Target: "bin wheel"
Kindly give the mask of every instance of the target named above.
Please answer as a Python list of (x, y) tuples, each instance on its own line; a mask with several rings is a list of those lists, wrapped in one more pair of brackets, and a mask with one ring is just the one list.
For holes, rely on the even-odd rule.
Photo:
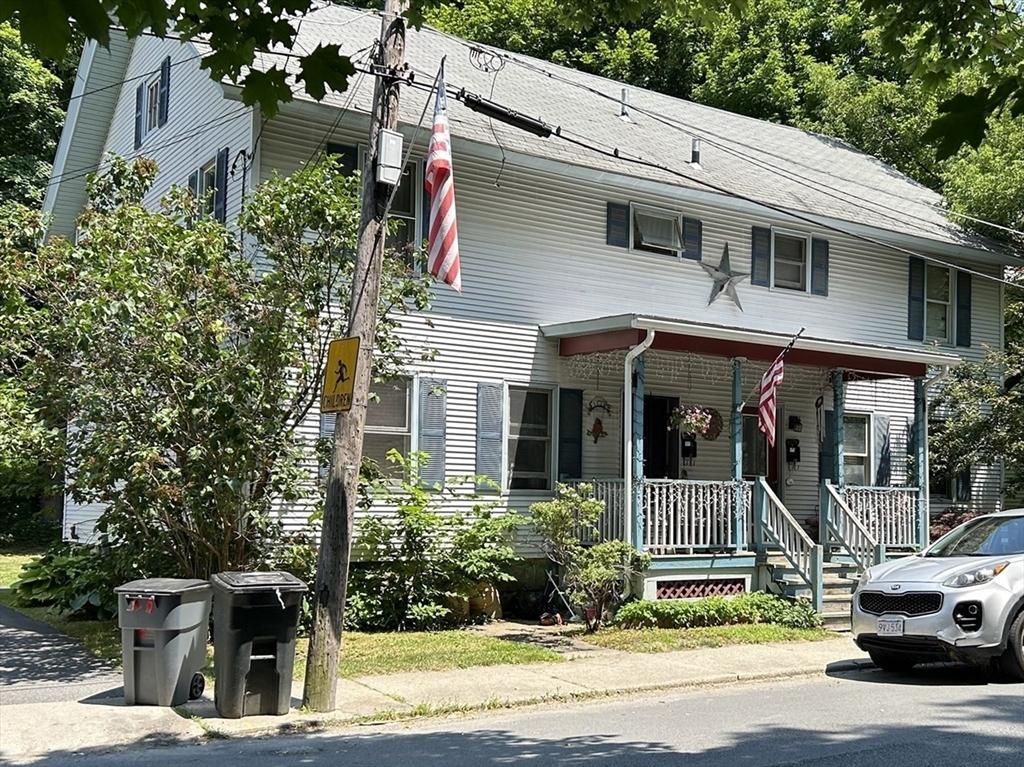
[(202, 695), (205, 689), (205, 677), (200, 673), (195, 673), (192, 678), (189, 689), (189, 699), (194, 700), (199, 699)]

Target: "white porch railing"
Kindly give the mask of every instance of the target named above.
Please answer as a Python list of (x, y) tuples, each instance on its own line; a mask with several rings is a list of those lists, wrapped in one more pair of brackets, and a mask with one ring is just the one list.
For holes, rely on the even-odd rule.
[(644, 541), (648, 549), (672, 551), (677, 550), (718, 550), (737, 547), (737, 524), (742, 533), (740, 540), (746, 539), (751, 503), (751, 483), (732, 481), (704, 481), (665, 479), (643, 479), (642, 492), (644, 527)]
[(847, 485), (838, 491), (853, 515), (859, 520), (874, 539), (883, 546), (898, 548), (912, 548), (920, 545), (918, 533), (919, 489), (914, 487), (876, 487)]
[(847, 552), (861, 571), (885, 559), (884, 547), (870, 532), (860, 519), (849, 507), (840, 491), (827, 480), (822, 485), (821, 505), (824, 513), (824, 529), (821, 541), (828, 548), (834, 542)]
[[(592, 486), (594, 499), (605, 502), (605, 509), (598, 520), (597, 527), (599, 540), (625, 540), (626, 535), (624, 514), (625, 506), (625, 481), (620, 478), (596, 478), (565, 481), (563, 484), (574, 487), (584, 484)], [(590, 543), (593, 536), (585, 534), (581, 536), (585, 542)]]
[(765, 543), (769, 543), (778, 548), (796, 573), (811, 591), (815, 609), (820, 611), (822, 606), (823, 588), (823, 547), (815, 543), (772, 490), (765, 477), (759, 477), (755, 487), (755, 542), (759, 549), (765, 548)]

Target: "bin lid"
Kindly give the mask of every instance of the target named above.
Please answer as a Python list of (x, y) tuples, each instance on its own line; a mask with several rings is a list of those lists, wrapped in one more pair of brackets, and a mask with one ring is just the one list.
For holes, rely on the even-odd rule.
[(211, 577), (211, 581), (216, 585), (229, 591), (259, 591), (304, 592), (308, 590), (306, 584), (292, 574), (281, 571), (244, 572), (236, 571), (229, 571), (215, 574)]
[(118, 594), (144, 594), (161, 596), (181, 594), (187, 592), (199, 590), (209, 590), (210, 586), (208, 582), (199, 579), (166, 578), (149, 578), (132, 581), (118, 586), (113, 590)]

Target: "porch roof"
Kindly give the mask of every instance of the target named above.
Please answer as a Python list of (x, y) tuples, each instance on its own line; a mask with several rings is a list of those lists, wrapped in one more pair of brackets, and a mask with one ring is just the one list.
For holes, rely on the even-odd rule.
[[(565, 356), (627, 349), (641, 342), (649, 329), (656, 332), (651, 348), (657, 350), (688, 352), (771, 361), (792, 338), (791, 334), (697, 322), (689, 320), (634, 314), (621, 314), (539, 326), (543, 336), (559, 341), (559, 354)], [(817, 338), (804, 334), (786, 357), (794, 364), (846, 369), (862, 375), (877, 377), (920, 377), (925, 375), (929, 366), (947, 367), (961, 362), (957, 354), (907, 347), (869, 344)]]

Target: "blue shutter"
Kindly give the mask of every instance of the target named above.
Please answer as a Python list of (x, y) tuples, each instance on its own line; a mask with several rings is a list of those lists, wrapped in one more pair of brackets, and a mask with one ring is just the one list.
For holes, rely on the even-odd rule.
[(752, 230), (751, 259), (751, 284), (758, 286), (768, 287), (770, 280), (771, 230), (771, 228), (754, 226)]
[(583, 411), (583, 391), (576, 389), (559, 389), (558, 474), (559, 481), (582, 478)]
[(358, 169), (358, 148), (353, 145), (349, 145), (334, 143), (327, 143), (326, 148), (327, 154), (338, 156), (340, 168), (344, 173), (348, 174)]
[(199, 171), (197, 170), (191, 173), (188, 178), (188, 186), (189, 192), (193, 198), (198, 198), (199, 192)]
[(875, 459), (874, 486), (884, 486), (891, 485), (891, 453), (890, 418), (885, 415), (874, 414), (872, 419), (874, 432), (873, 437), (873, 454)]
[(956, 282), (956, 345), (960, 347), (970, 347), (972, 330), (971, 325), (972, 301), (972, 275), (958, 270)]
[(682, 254), (683, 258), (700, 261), (702, 258), (702, 223), (699, 219), (683, 218), (683, 238), (684, 250)]
[(835, 454), (834, 449), (836, 425), (834, 410), (823, 410), (824, 430), (822, 443), (819, 447), (819, 480), (829, 479), (833, 482), (837, 481), (834, 468)]
[(429, 486), (442, 486), (445, 479), (446, 409), (446, 380), (431, 378), (422, 378), (419, 382), (418, 449), (429, 454), (429, 459), (425, 466), (420, 466), (420, 479), (423, 484)]
[[(479, 383), (477, 387), (477, 399), (476, 474), (486, 476), (500, 486), (502, 481), (503, 473), (504, 421), (504, 385), (499, 383)], [(476, 488), (481, 491), (494, 491), (495, 488), (485, 483), (479, 483)]]
[(229, 149), (225, 147), (217, 153), (214, 204), (214, 218), (221, 223), (225, 223), (226, 219), (227, 191), (227, 177)]
[(145, 98), (144, 91), (144, 85), (140, 84), (137, 88), (136, 93), (135, 123), (134, 132), (134, 148), (137, 149), (141, 146), (143, 133), (144, 105)]
[(169, 55), (162, 62), (160, 72), (158, 111), (158, 125), (163, 126), (168, 118), (169, 100), (170, 66), (171, 60)]
[(829, 267), (829, 242), (823, 239), (813, 238), (811, 246), (811, 294), (822, 296), (828, 296)]
[(629, 223), (630, 209), (628, 204), (608, 202), (607, 206), (606, 227), (606, 243), (611, 246), (622, 247), (629, 247), (629, 235), (630, 227)]
[(966, 503), (971, 501), (972, 487), (971, 469), (969, 467), (957, 473), (954, 478), (954, 486), (953, 491), (954, 495), (953, 500), (960, 503)]
[(908, 270), (908, 340), (924, 340), (925, 303), (925, 265), (922, 259), (910, 256)]

